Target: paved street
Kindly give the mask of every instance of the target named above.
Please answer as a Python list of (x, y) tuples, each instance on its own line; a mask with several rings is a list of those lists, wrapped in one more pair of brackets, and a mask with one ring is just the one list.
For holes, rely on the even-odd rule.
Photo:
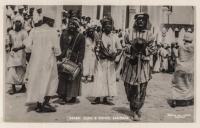
[[(52, 105), (56, 106), (58, 112), (54, 113), (47, 113), (39, 114), (34, 111), (35, 104), (28, 106), (25, 104), (26, 100), (26, 94), (22, 93), (20, 94), (10, 95), (6, 92), (10, 89), (10, 85), (6, 85), (5, 90), (4, 113), (5, 121), (12, 122), (133, 122), (131, 118), (130, 118), (132, 114), (129, 108), (129, 104), (126, 98), (126, 95), (124, 89), (123, 82), (119, 80), (118, 85), (118, 96), (109, 100), (115, 105), (105, 105), (101, 104), (97, 105), (90, 105), (93, 98), (89, 97), (93, 83), (89, 83), (85, 84), (83, 82), (82, 91), (82, 96), (78, 98), (78, 101), (74, 104), (60, 105), (58, 99), (51, 99)], [(147, 90), (147, 94), (144, 106), (141, 110), (142, 113), (141, 122), (191, 122), (195, 121), (194, 116), (194, 112), (195, 108), (194, 106), (182, 107), (171, 108), (167, 102), (170, 102), (171, 92), (171, 82), (172, 74), (164, 74), (161, 73), (157, 74), (153, 74), (153, 79), (149, 83)]]

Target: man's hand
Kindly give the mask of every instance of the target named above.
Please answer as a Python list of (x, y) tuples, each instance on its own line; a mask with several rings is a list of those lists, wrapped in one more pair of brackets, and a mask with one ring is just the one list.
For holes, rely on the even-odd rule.
[(12, 51), (17, 52), (18, 50), (18, 48), (13, 48)]
[(115, 59), (117, 55), (117, 53), (113, 53), (110, 55), (111, 59), (111, 60), (115, 60)]
[(80, 63), (78, 64), (80, 68), (81, 70), (83, 67), (84, 66)]

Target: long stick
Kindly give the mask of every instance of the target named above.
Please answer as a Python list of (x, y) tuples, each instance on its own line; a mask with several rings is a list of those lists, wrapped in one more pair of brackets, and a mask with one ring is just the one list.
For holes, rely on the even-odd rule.
[(138, 67), (137, 71), (138, 75), (138, 94), (137, 98), (138, 102), (137, 101), (139, 107), (140, 102), (140, 91), (141, 77), (141, 53), (139, 53), (138, 58)]

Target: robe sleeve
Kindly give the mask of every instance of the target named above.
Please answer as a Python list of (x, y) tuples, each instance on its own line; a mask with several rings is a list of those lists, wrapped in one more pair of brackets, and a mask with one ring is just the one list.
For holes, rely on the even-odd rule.
[(25, 30), (23, 36), (23, 40), (22, 44), (26, 46), (28, 39), (28, 34)]
[(25, 50), (28, 54), (29, 53), (31, 52), (31, 48), (33, 43), (33, 38), (35, 29), (32, 29), (29, 34), (27, 41), (24, 43), (26, 47)]
[(122, 44), (121, 46), (120, 39), (117, 37), (115, 37), (115, 46), (117, 50), (121, 50), (122, 48)]
[(52, 37), (52, 43), (54, 54), (55, 56), (59, 56), (61, 53), (60, 44), (59, 43), (59, 39), (58, 35), (56, 31), (54, 31)]
[(148, 31), (147, 39), (147, 43), (149, 43), (152, 39), (154, 36), (152, 32), (150, 31)]
[(63, 30), (60, 37), (60, 45), (61, 53), (58, 57), (58, 60), (62, 60), (63, 57), (64, 59), (66, 52), (65, 50), (64, 52), (65, 45), (64, 47), (65, 39), (66, 32), (65, 31), (67, 30)]

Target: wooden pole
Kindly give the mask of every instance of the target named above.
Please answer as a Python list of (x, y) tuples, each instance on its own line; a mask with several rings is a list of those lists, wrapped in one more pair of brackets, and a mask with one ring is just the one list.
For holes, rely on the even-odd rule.
[(138, 100), (137, 102), (139, 107), (140, 103), (140, 91), (141, 77), (141, 53), (139, 53), (138, 58), (138, 66), (137, 70), (138, 76), (138, 89), (137, 87), (138, 91), (137, 101)]

